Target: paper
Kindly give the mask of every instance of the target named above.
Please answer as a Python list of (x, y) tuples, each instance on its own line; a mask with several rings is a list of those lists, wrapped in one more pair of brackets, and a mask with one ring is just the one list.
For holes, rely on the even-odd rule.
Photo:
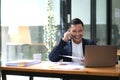
[(40, 63), (40, 61), (34, 60), (18, 60), (14, 61), (10, 61), (6, 63), (6, 66), (29, 66)]
[(83, 60), (85, 58), (81, 58), (73, 56), (64, 55), (60, 55), (60, 56), (70, 58), (74, 59)]
[(84, 67), (85, 66), (78, 63), (72, 62), (56, 62), (58, 63), (54, 63), (53, 67), (51, 64), (51, 68), (57, 69), (70, 70), (74, 70), (83, 69)]

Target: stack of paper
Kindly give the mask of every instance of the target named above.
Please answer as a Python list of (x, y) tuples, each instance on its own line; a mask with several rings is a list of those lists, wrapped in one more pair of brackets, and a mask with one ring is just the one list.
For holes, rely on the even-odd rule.
[(6, 63), (6, 66), (28, 66), (40, 63), (40, 61), (36, 60), (18, 60), (14, 61), (10, 61)]

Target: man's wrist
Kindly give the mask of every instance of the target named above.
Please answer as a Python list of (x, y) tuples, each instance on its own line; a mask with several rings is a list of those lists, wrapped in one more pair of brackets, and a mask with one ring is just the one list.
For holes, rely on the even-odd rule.
[(66, 42), (68, 41), (68, 39), (63, 37), (62, 40)]

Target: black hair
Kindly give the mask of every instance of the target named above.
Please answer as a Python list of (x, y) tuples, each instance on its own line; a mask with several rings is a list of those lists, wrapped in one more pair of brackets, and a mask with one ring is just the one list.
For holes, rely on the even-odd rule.
[(82, 21), (78, 18), (73, 18), (75, 19), (71, 20), (70, 25), (82, 24), (83, 28), (84, 26), (84, 25)]

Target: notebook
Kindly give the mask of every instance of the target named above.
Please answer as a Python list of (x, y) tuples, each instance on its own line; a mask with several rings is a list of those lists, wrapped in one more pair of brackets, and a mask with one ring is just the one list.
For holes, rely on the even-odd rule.
[(85, 64), (84, 62), (85, 67), (111, 67), (116, 65), (117, 59), (117, 46), (109, 45), (86, 45), (85, 48)]

